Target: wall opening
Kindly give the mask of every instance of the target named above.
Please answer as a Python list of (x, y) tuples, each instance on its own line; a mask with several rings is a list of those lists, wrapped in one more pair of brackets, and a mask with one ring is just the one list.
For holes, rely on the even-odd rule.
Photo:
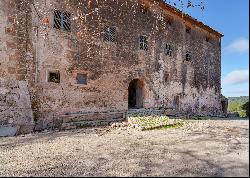
[(48, 74), (48, 82), (55, 83), (60, 83), (60, 72), (58, 71), (49, 71)]
[(173, 103), (174, 107), (176, 110), (177, 111), (181, 110), (180, 109), (180, 96), (175, 96), (174, 99)]
[(223, 114), (227, 114), (227, 106), (226, 101), (221, 101), (222, 110)]
[(135, 79), (131, 81), (129, 85), (128, 92), (129, 93), (128, 96), (128, 105), (129, 109), (138, 109), (143, 108), (144, 94), (144, 82), (138, 79)]

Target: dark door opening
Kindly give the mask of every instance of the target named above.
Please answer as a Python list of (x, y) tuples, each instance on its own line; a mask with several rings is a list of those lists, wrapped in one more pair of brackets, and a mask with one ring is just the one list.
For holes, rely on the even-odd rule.
[(128, 92), (129, 93), (128, 96), (128, 107), (131, 108), (138, 109), (143, 108), (143, 97), (144, 99), (143, 86), (144, 86), (143, 81), (142, 81), (138, 79), (134, 79), (134, 80), (130, 82)]

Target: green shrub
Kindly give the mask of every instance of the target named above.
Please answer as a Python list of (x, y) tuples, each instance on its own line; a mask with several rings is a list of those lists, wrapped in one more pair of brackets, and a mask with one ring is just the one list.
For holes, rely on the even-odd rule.
[(244, 110), (247, 117), (249, 117), (249, 101), (247, 102), (241, 107), (242, 109), (243, 110)]

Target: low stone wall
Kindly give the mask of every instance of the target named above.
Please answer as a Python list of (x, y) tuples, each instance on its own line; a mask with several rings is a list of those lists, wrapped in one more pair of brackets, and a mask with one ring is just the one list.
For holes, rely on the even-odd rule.
[(13, 136), (19, 134), (24, 134), (33, 132), (34, 125), (33, 114), (31, 107), (30, 96), (28, 88), (27, 83), (26, 81), (19, 81), (11, 79), (0, 79), (0, 136)]

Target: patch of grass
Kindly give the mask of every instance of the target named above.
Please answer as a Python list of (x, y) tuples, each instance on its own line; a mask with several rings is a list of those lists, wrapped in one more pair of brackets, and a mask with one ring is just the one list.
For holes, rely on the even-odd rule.
[(176, 122), (178, 123), (163, 125), (165, 126), (159, 126), (159, 127), (144, 129), (147, 130), (160, 130), (174, 128), (179, 128), (183, 126), (184, 124), (184, 122)]
[(139, 116), (135, 117), (129, 117), (129, 121), (131, 124), (135, 124), (139, 126), (143, 130), (150, 130), (159, 129), (176, 128), (180, 127), (184, 124), (182, 122), (172, 123), (172, 122), (170, 123), (169, 117), (165, 116)]
[(208, 118), (203, 116), (194, 116), (189, 119), (193, 120), (208, 120)]

